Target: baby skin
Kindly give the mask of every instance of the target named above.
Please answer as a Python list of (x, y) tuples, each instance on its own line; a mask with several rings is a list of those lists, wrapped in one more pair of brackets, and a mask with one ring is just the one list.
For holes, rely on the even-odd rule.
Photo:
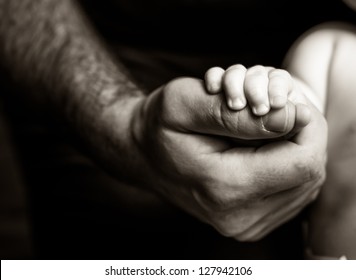
[[(205, 84), (207, 91), (211, 94), (217, 94), (224, 93), (226, 105), (232, 112), (249, 110), (254, 118), (259, 118), (263, 120), (263, 129), (251, 134), (250, 137), (244, 140), (279, 139), (282, 134), (284, 139), (289, 139), (298, 132), (310, 122), (310, 106), (313, 106), (311, 100), (314, 100), (315, 105), (320, 108), (322, 105), (312, 93), (308, 86), (293, 78), (287, 71), (259, 65), (246, 69), (242, 64), (237, 64), (229, 67), (226, 71), (219, 67), (210, 68), (205, 75)], [(245, 130), (250, 130), (251, 123), (246, 120)], [(306, 97), (304, 93), (308, 93), (311, 97), (310, 99)], [(266, 132), (270, 132), (266, 137)], [(259, 134), (263, 132), (263, 136)]]
[(328, 149), (327, 178), (316, 201), (311, 205), (306, 240), (308, 248), (307, 257), (314, 259), (341, 258), (356, 259), (356, 128), (356, 81), (355, 77), (356, 69), (356, 27), (346, 24), (333, 22), (319, 25), (308, 31), (297, 40), (288, 53), (285, 60), (284, 66), (292, 75), (300, 78), (310, 86), (324, 105), (325, 111), (324, 115), (328, 123)]
[[(315, 92), (315, 84), (308, 85), (300, 79), (293, 76), (285, 70), (262, 66), (258, 65), (247, 69), (242, 65), (238, 64), (232, 66), (225, 70), (219, 67), (210, 68), (205, 75), (205, 83), (207, 91), (211, 94), (223, 94), (226, 100), (226, 104), (231, 111), (237, 111), (249, 109), (257, 117), (268, 118), (270, 122), (268, 128), (272, 128), (273, 131), (287, 132), (285, 137), (291, 141), (296, 134), (309, 124), (310, 120), (310, 110), (312, 107), (324, 113), (326, 93)], [(333, 232), (334, 231), (324, 227), (333, 224), (330, 217), (330, 207), (334, 208), (336, 206), (329, 203), (326, 205), (318, 198), (317, 207), (312, 208), (311, 215), (307, 228), (310, 230), (306, 232), (306, 246), (307, 258), (321, 259), (346, 258), (355, 258), (355, 249), (354, 245), (355, 241), (351, 242), (351, 249), (345, 250), (345, 246), (342, 241), (332, 242), (324, 232)], [(345, 210), (343, 206), (338, 204), (339, 212)], [(293, 126), (287, 124), (291, 119), (294, 120)], [(291, 60), (292, 72), (295, 66)], [(348, 217), (356, 214), (348, 213)], [(256, 139), (262, 139), (257, 134)], [(347, 227), (348, 220), (346, 224), (341, 226)], [(297, 73), (301, 70), (297, 68)], [(337, 239), (337, 235), (332, 237)], [(332, 248), (328, 248), (331, 243)]]

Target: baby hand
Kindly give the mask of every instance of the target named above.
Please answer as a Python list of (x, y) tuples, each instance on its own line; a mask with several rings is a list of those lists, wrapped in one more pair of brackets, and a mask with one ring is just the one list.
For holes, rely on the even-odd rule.
[[(248, 105), (255, 116), (274, 115), (279, 109), (286, 108), (288, 101), (293, 103), (296, 107), (295, 114), (295, 127), (300, 128), (306, 126), (310, 121), (310, 113), (306, 105), (299, 104), (298, 100), (303, 99), (302, 93), (298, 92), (299, 88), (295, 84), (294, 80), (290, 74), (286, 71), (281, 69), (276, 69), (272, 67), (266, 67), (259, 65), (246, 69), (242, 64), (237, 64), (228, 68), (226, 71), (219, 67), (210, 68), (205, 75), (205, 81), (206, 87), (209, 93), (214, 94), (224, 92), (229, 109), (237, 111), (243, 109)], [(285, 120), (278, 120), (278, 117), (274, 116), (274, 119), (280, 123)], [(278, 116), (284, 116), (287, 114), (278, 114)]]

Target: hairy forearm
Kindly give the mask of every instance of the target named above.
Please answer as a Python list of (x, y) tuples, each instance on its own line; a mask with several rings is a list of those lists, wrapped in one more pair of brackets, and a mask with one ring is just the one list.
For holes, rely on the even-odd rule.
[(85, 141), (97, 157), (104, 162), (114, 153), (118, 154), (115, 163), (119, 169), (124, 166), (133, 167), (135, 163), (130, 164), (129, 159), (134, 160), (130, 135), (130, 123), (133, 110), (139, 100), (143, 98), (143, 94), (130, 80), (123, 67), (111, 54), (90, 25), (76, 1), (66, 0), (23, 0), (19, 1), (5, 0), (0, 0), (0, 60), (2, 65), (11, 76), (15, 82), (21, 83), (32, 100), (40, 100), (44, 105), (55, 109)]
[(1, 57), (9, 71), (18, 79), (32, 87), (41, 87), (41, 98), (46, 98), (65, 109), (67, 113), (72, 113), (71, 106), (76, 107), (86, 102), (92, 106), (107, 106), (121, 98), (140, 94), (138, 90), (129, 80), (122, 67), (113, 58), (92, 29), (75, 1), (65, 0), (60, 1), (52, 0), (26, 0), (20, 1), (0, 0), (3, 12), (0, 30), (1, 42)]

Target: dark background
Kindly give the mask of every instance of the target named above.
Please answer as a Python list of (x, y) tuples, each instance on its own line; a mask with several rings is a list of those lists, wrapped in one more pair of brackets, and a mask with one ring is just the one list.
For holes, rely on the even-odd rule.
[[(213, 229), (150, 194), (135, 190), (111, 178), (90, 160), (64, 125), (36, 110), (23, 98), (18, 85), (10, 84), (6, 73), (2, 74), (0, 88), (0, 258), (29, 259), (303, 259), (303, 247), (301, 221), (305, 212), (257, 243), (242, 243), (221, 236)], [(205, 71), (212, 66), (226, 67), (235, 63), (241, 63), (247, 66), (258, 64), (280, 66), (286, 52), (290, 46), (303, 32), (319, 23), (333, 20), (355, 22), (356, 13), (339, 1), (259, 1), (255, 0), (229, 1), (206, 0), (186, 1), (146, 1), (142, 0), (126, 1), (89, 1), (82, 0), (83, 7), (100, 35), (106, 41), (113, 51), (127, 66), (134, 78), (147, 92), (177, 76), (186, 75), (202, 78)]]

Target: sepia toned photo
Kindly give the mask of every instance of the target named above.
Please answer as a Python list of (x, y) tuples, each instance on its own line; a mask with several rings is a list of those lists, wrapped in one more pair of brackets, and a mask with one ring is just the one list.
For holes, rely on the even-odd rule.
[[(356, 260), (356, 0), (296, 0), (216, 0), (0, 0), (0, 256), (2, 260), (304, 260)], [(109, 265), (105, 271), (110, 275), (122, 275), (126, 270)], [(250, 267), (239, 267), (233, 273), (253, 273)], [(212, 272), (201, 266), (200, 276)]]

